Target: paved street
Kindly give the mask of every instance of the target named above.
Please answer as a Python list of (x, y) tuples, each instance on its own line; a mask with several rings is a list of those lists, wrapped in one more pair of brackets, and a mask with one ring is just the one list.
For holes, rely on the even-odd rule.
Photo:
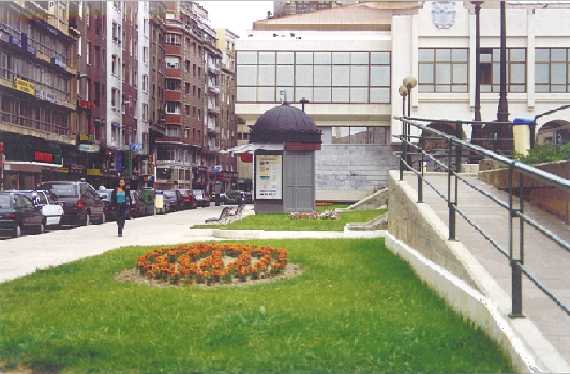
[[(526, 225), (525, 230), (525, 265), (534, 274), (565, 304), (570, 304), (570, 286), (568, 280), (568, 270), (570, 266), (570, 254), (546, 238), (536, 230)], [(555, 345), (563, 356), (570, 361), (570, 318), (552, 301), (526, 279), (523, 279), (523, 313), (534, 321), (548, 340)], [(462, 210), (504, 249), (508, 248), (508, 212), (494, 203), (489, 199), (459, 182), (458, 197), (458, 207)], [(510, 296), (511, 274), (508, 261), (479, 234), (458, 215), (456, 228), (458, 240), (462, 242), (497, 282), (502, 289)], [(525, 212), (565, 240), (570, 242), (570, 231), (568, 226), (555, 217), (525, 202)], [(424, 186), (424, 202), (429, 204), (442, 221), (447, 225), (448, 221), (448, 210), (447, 203), (433, 192), (430, 187)], [(507, 194), (492, 187), (473, 177), (467, 177), (470, 182), (507, 202)], [(428, 175), (428, 179), (438, 190), (447, 193), (447, 176), (439, 175)], [(415, 176), (406, 176), (405, 180), (412, 188), (417, 189), (417, 180)]]
[(198, 237), (188, 229), (191, 225), (204, 223), (205, 219), (215, 216), (219, 216), (222, 207), (201, 208), (172, 213), (162, 216), (143, 217), (128, 221), (122, 238), (117, 238), (117, 227), (115, 222), (109, 222), (103, 225), (95, 225), (67, 230), (59, 230), (41, 235), (30, 235), (16, 239), (0, 240), (0, 283), (32, 272), (39, 268), (44, 268), (58, 265), (85, 257), (100, 254), (112, 249), (123, 246), (180, 243), (196, 240), (212, 239)]

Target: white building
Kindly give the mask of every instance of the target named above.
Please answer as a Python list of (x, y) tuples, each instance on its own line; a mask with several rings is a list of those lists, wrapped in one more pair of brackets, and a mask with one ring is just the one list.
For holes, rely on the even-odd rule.
[(106, 143), (107, 147), (120, 150), (123, 144), (122, 123), (122, 112), (121, 108), (122, 90), (121, 70), (122, 50), (121, 42), (122, 36), (122, 16), (121, 9), (124, 4), (120, 1), (108, 1), (106, 4), (107, 8), (106, 27), (107, 38), (106, 39), (107, 52), (108, 56), (107, 60), (107, 72), (108, 72), (106, 85), (107, 95), (107, 100)]
[(148, 1), (139, 1), (137, 14), (138, 34), (138, 41), (137, 45), (138, 51), (137, 69), (138, 73), (137, 79), (138, 79), (136, 118), (137, 118), (137, 136), (136, 143), (142, 145), (138, 151), (139, 154), (148, 154), (149, 130), (149, 88), (150, 90), (149, 71), (150, 48), (149, 39), (149, 5)]
[[(452, 1), (453, 26), (444, 30), (436, 28), (432, 20), (433, 1), (409, 0), (368, 2), (311, 13), (257, 21), (248, 36), (237, 41), (237, 93), (236, 114), (245, 119), (247, 125), (253, 125), (258, 116), (283, 100), (280, 92), (285, 91), (289, 102), (298, 102), (303, 96), (311, 101), (305, 108), (323, 131), (323, 145), (317, 156), (317, 200), (355, 200), (386, 184), (387, 170), (397, 166), (393, 153), (395, 138), (402, 131), (399, 122), (392, 117), (402, 115), (402, 99), (397, 91), (404, 77), (411, 75), (418, 78), (419, 84), (412, 94), (412, 116), (428, 118), (473, 120), (475, 100), (475, 17), (469, 9), (470, 1)], [(509, 3), (507, 15), (508, 78), (510, 118), (529, 117), (570, 101), (570, 84), (568, 68), (570, 63), (570, 24), (564, 21), (570, 17), (570, 10), (538, 6), (536, 1), (524, 2)], [(482, 120), (496, 120), (499, 78), (498, 72), (499, 14), (495, 1), (494, 7), (481, 10), (481, 83)]]

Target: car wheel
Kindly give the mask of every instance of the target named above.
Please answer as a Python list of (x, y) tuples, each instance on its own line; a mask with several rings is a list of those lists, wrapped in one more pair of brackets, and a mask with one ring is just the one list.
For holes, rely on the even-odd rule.
[(15, 233), (15, 237), (19, 238), (20, 237), (22, 236), (22, 229), (20, 225), (19, 224), (16, 226)]

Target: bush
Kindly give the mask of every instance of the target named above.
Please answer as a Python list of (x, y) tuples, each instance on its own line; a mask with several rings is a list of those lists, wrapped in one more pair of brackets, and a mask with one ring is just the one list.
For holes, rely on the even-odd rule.
[(518, 154), (514, 158), (527, 164), (535, 164), (551, 162), (565, 160), (570, 159), (570, 142), (562, 146), (556, 145), (539, 145), (529, 151), (529, 155), (525, 156)]

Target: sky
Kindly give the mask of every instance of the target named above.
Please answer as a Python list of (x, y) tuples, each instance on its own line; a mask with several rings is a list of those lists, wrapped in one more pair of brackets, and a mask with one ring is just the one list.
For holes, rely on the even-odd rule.
[(254, 21), (267, 18), (267, 11), (273, 12), (273, 1), (244, 1), (240, 0), (224, 1), (207, 0), (205, 1), (197, 1), (208, 10), (210, 20), (215, 28), (226, 28), (237, 34), (242, 38), (247, 36), (246, 31), (252, 29), (252, 24)]

